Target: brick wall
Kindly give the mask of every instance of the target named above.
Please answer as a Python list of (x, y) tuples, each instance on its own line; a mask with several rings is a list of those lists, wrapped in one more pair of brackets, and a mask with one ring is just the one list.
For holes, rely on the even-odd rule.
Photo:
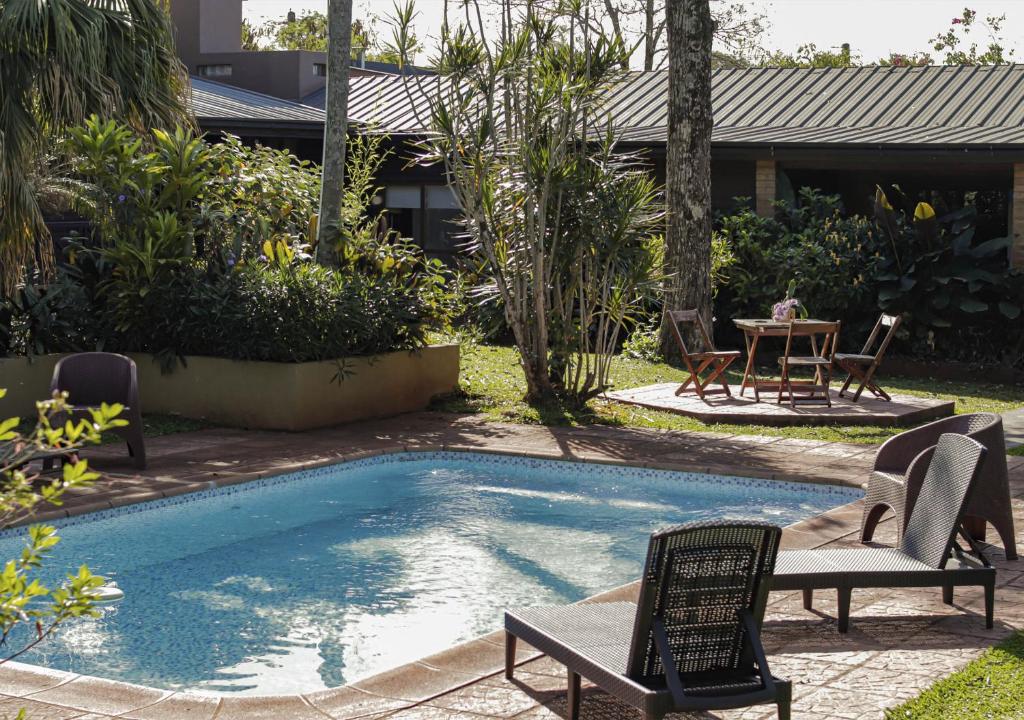
[(1013, 187), (1010, 226), (1010, 231), (1012, 240), (1011, 257), (1011, 267), (1024, 267), (1024, 163), (1015, 163), (1013, 174)]
[[(776, 162), (772, 160), (758, 160), (756, 164), (755, 177), (755, 207), (757, 214), (763, 217), (770, 217), (774, 214), (773, 204), (776, 198)], [(1024, 179), (1024, 165), (1021, 165), (1022, 171), (1022, 179)], [(1024, 220), (1024, 208), (1020, 215)]]

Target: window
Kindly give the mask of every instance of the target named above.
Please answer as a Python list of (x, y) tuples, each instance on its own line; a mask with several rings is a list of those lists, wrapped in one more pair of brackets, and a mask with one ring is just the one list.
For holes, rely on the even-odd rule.
[(327, 67), (326, 63), (313, 63), (313, 72), (315, 76), (322, 77), (327, 77)]
[(207, 65), (198, 65), (196, 70), (198, 75), (202, 77), (232, 77), (232, 64), (209, 64)]
[(421, 206), (421, 190), (419, 186), (391, 186), (386, 189), (386, 195), (385, 206), (390, 209), (419, 209)]
[(425, 198), (426, 204), (424, 240), (421, 244), (429, 256), (447, 259), (456, 253), (463, 240), (460, 236), (462, 229), (458, 222), (461, 217), (458, 202), (451, 188), (445, 185), (425, 186)]

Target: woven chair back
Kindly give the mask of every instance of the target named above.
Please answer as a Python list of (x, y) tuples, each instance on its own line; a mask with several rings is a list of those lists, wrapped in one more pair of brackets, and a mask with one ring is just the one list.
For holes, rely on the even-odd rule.
[(134, 372), (134, 361), (123, 355), (99, 352), (89, 352), (70, 355), (60, 360), (54, 370), (51, 388), (68, 392), (70, 404), (82, 406), (97, 406), (104, 402), (131, 405), (134, 401), (131, 396), (132, 376)]
[(945, 433), (939, 439), (899, 547), (906, 554), (936, 569), (943, 569), (948, 558), (970, 494), (986, 452), (985, 446), (964, 435)]
[(773, 572), (782, 530), (768, 523), (716, 521), (686, 524), (654, 533), (650, 540), (626, 674), (633, 679), (657, 678), (665, 674), (652, 632), (655, 617), (664, 625), (677, 671), (681, 674), (714, 671), (735, 671), (753, 667), (753, 658), (741, 617), (741, 612), (750, 612), (758, 628), (763, 619), (770, 577)]

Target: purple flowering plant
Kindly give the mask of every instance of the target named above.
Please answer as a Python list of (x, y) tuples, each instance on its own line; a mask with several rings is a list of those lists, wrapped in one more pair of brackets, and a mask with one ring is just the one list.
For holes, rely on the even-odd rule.
[(772, 306), (772, 319), (777, 322), (783, 322), (789, 320), (792, 315), (799, 315), (802, 319), (807, 316), (806, 309), (794, 295), (796, 288), (796, 284), (795, 280), (791, 280), (787, 288), (786, 295), (784, 299)]

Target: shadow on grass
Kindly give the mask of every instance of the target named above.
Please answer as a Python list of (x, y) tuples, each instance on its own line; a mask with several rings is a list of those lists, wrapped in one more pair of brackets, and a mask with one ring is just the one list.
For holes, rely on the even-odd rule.
[[(499, 416), (511, 422), (549, 426), (603, 425), (621, 427), (627, 424), (622, 418), (601, 414), (588, 404), (581, 404), (568, 398), (556, 398), (543, 401), (532, 401), (524, 399), (501, 410)], [(468, 413), (484, 413), (495, 409), (494, 399), (488, 396), (473, 394), (461, 390), (435, 399), (430, 403), (429, 410), (463, 414)]]

